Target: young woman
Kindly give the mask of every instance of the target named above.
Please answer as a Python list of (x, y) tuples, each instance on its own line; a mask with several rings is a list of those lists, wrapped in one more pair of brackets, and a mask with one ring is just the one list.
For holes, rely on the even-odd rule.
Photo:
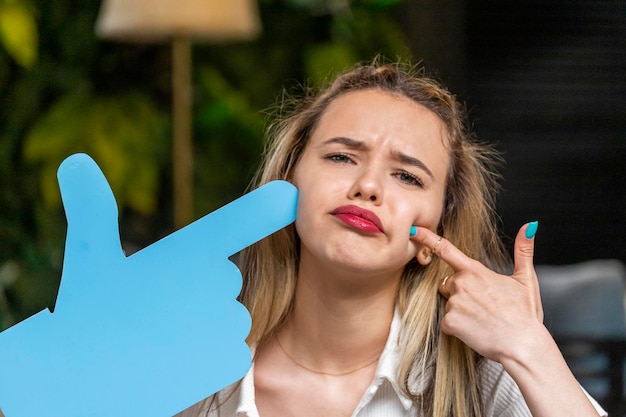
[(537, 281), (532, 262), (536, 223), (524, 224), (516, 238), (513, 275), (501, 275), (507, 263), (497, 232), (493, 211), (496, 180), (492, 165), (498, 156), (487, 146), (476, 142), (466, 131), (464, 114), (452, 95), (412, 67), (374, 63), (341, 74), (326, 90), (297, 103), (293, 113), (274, 126), (264, 164), (254, 185), (277, 179), (289, 180), (300, 190), (296, 223), (251, 247), (240, 257), (244, 283), (241, 299), (252, 315), (252, 328), (248, 341), (255, 354), (252, 369), (241, 381), (183, 412), (180, 416), (430, 416), (434, 417), (585, 416), (607, 415), (578, 385), (544, 325)]

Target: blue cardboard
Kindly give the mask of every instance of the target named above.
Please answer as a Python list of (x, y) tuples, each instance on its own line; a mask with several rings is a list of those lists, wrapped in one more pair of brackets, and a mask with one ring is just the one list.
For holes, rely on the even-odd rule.
[(65, 160), (59, 168), (58, 177), (68, 224), (62, 279), (54, 311), (45, 310), (0, 333), (0, 407), (7, 417), (169, 417), (243, 377), (251, 365), (251, 355), (245, 340), (250, 328), (250, 314), (236, 299), (241, 287), (241, 273), (227, 257), (295, 221), (297, 189), (283, 180), (269, 183), (130, 256), (125, 256), (120, 242), (117, 206), (112, 192), (104, 176), (93, 160), (85, 154), (76, 154)]

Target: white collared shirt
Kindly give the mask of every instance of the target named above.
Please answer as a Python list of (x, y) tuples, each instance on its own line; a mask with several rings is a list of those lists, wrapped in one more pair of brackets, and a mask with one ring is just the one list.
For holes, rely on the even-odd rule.
[[(400, 348), (397, 343), (401, 325), (400, 316), (396, 310), (390, 329), (390, 333), (376, 370), (374, 379), (364, 394), (351, 417), (418, 417), (418, 406), (402, 392), (395, 375), (401, 356)], [(498, 363), (484, 359), (479, 368), (481, 391), (486, 417), (532, 417), (519, 389), (513, 380)], [(254, 364), (242, 380), (180, 413), (173, 417), (260, 417), (255, 403)], [(423, 378), (413, 383), (412, 392), (421, 392), (426, 386), (427, 380)], [(590, 398), (594, 406), (601, 416), (608, 415), (591, 396)]]

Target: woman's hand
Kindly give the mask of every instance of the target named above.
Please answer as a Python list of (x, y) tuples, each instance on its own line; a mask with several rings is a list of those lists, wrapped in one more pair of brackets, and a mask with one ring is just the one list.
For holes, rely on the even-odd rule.
[(599, 416), (597, 412), (570, 371), (556, 344), (543, 324), (543, 314), (537, 277), (533, 265), (535, 223), (529, 223), (521, 228), (515, 240), (514, 261), (514, 273), (510, 276), (500, 275), (477, 261), (468, 257), (447, 240), (424, 228), (419, 228), (413, 240), (426, 246), (452, 268), (454, 273), (447, 277), (441, 277), (439, 289), (441, 294), (448, 299), (445, 314), (441, 324), (443, 332), (458, 338), (480, 354), (490, 359), (500, 362), (518, 385), (534, 417), (563, 416)]
[(526, 225), (520, 229), (515, 240), (514, 271), (513, 276), (507, 276), (496, 273), (477, 261), (468, 257), (447, 240), (424, 228), (419, 228), (413, 239), (429, 248), (454, 270), (454, 274), (447, 277), (441, 277), (440, 288), (441, 294), (448, 298), (445, 315), (441, 324), (443, 332), (457, 337), (482, 355), (496, 361), (500, 362), (521, 347), (526, 346), (534, 331), (545, 332), (538, 282), (533, 263), (535, 223)]

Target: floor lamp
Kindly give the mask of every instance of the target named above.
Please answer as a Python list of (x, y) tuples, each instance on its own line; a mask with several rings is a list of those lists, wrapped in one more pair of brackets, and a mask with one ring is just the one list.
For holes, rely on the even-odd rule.
[(192, 62), (192, 41), (216, 43), (233, 40), (249, 40), (257, 36), (262, 30), (255, 0), (103, 0), (96, 24), (96, 33), (99, 37), (116, 41), (150, 43), (163, 42), (170, 42), (172, 46), (172, 95), (173, 139), (172, 150), (174, 225), (178, 229), (193, 221), (193, 137), (191, 120), (192, 94), (191, 66)]

